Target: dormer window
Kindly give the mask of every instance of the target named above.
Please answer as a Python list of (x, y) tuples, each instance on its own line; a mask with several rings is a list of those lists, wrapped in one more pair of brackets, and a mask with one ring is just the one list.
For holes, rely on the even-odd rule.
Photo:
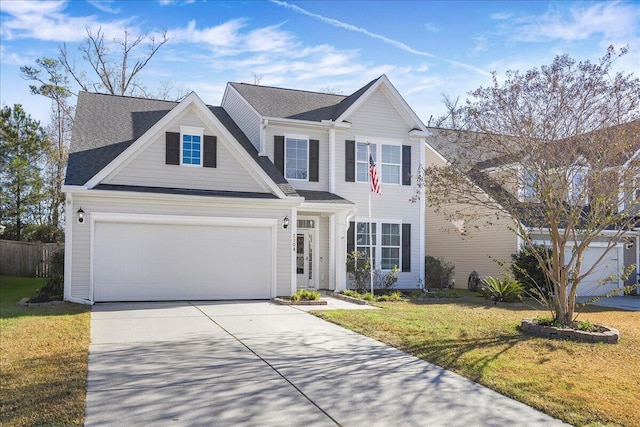
[(586, 184), (588, 168), (584, 167), (579, 167), (570, 170), (568, 178), (569, 186), (569, 202), (578, 205), (588, 205), (588, 200)]
[(198, 166), (202, 166), (202, 161), (203, 157), (202, 153), (203, 149), (203, 128), (180, 126), (180, 139), (181, 143), (180, 152), (180, 164), (185, 165)]
[(537, 180), (537, 174), (533, 171), (529, 171), (525, 169), (521, 169), (520, 176), (521, 174), (520, 198), (521, 202), (532, 202), (537, 200), (536, 188)]

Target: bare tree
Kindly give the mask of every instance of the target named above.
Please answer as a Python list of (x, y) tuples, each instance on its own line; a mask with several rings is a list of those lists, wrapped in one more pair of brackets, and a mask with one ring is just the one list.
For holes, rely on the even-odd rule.
[[(113, 54), (105, 40), (105, 34), (100, 27), (95, 34), (90, 29), (86, 28), (87, 37), (84, 43), (78, 46), (78, 50), (82, 53), (82, 59), (89, 63), (91, 69), (99, 80), (95, 81), (88, 77), (85, 71), (78, 67), (69, 53), (65, 43), (60, 48), (60, 55), (59, 60), (65, 69), (81, 87), (85, 91), (105, 92), (116, 95), (135, 95), (139, 88), (136, 78), (160, 48), (169, 40), (166, 31), (162, 32), (160, 41), (156, 40), (156, 37), (145, 34), (133, 37), (128, 29), (125, 29), (122, 39), (113, 39), (113, 44), (119, 48), (117, 54)], [(139, 47), (148, 40), (147, 52), (145, 54), (135, 55)], [(136, 58), (134, 64), (130, 64), (134, 56)]]
[(459, 126), (459, 116), (463, 113), (461, 113), (459, 104), (460, 100), (460, 97), (456, 97), (454, 101), (448, 94), (441, 93), (443, 103), (446, 109), (446, 113), (442, 116), (436, 119), (435, 124), (434, 122), (435, 127), (440, 127), (452, 129), (457, 129)]
[(69, 104), (69, 99), (72, 95), (68, 78), (61, 63), (53, 58), (36, 59), (36, 67), (26, 66), (20, 67), (23, 78), (34, 81), (38, 85), (30, 85), (31, 94), (45, 96), (51, 100), (51, 123), (46, 129), (47, 135), (51, 143), (46, 150), (46, 162), (44, 166), (48, 224), (54, 227), (59, 228), (60, 220), (64, 211), (64, 196), (62, 188), (68, 155), (68, 150), (73, 120), (74, 107)]
[(552, 64), (524, 72), (509, 71), (501, 83), (494, 72), (492, 86), (476, 89), (460, 112), (457, 128), (440, 137), (449, 162), (426, 167), (422, 182), (426, 191), (426, 202), (451, 220), (481, 221), (492, 222), (497, 217), (513, 218), (513, 230), (529, 248), (542, 240), (551, 251), (532, 251), (553, 289), (549, 306), (558, 322), (569, 325), (575, 318), (576, 296), (579, 285), (594, 269), (598, 262), (586, 268), (583, 262), (585, 251), (595, 241), (605, 242), (607, 248), (598, 261), (602, 261), (630, 229), (638, 225), (640, 160), (640, 80), (631, 74), (612, 72), (612, 63), (627, 52), (627, 48), (616, 52), (612, 46), (598, 63), (577, 62), (565, 55), (556, 57)]

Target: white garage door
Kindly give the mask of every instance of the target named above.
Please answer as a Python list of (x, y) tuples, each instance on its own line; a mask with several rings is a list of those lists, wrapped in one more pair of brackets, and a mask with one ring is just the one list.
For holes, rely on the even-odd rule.
[(94, 230), (93, 274), (94, 301), (143, 301), (166, 300), (230, 299), (266, 299), (271, 297), (272, 261), (271, 228), (223, 225), (186, 225), (96, 222)]
[[(601, 262), (597, 265), (592, 274), (587, 277), (580, 283), (577, 294), (580, 296), (600, 296), (622, 286), (622, 284), (619, 279), (621, 260), (622, 255), (617, 248), (612, 248), (605, 256)], [(601, 257), (606, 248), (596, 247), (589, 247), (584, 253), (583, 264), (582, 271), (586, 271)]]

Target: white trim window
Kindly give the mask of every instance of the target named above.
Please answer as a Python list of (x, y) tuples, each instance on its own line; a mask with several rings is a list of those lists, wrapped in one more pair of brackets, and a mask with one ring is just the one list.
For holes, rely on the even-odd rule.
[[(356, 148), (356, 182), (370, 182), (369, 163), (368, 151), (367, 147), (367, 143), (358, 142)], [(369, 146), (370, 153), (377, 165), (377, 145), (372, 143)]]
[(400, 184), (401, 173), (402, 155), (401, 145), (393, 145), (381, 144), (381, 182), (388, 184)]
[(377, 264), (376, 259), (377, 225), (377, 222), (372, 222), (372, 231), (371, 240), (370, 242), (369, 226), (369, 222), (358, 222), (356, 225), (356, 251), (365, 253), (368, 258), (372, 252), (374, 268)]
[(400, 224), (392, 223), (381, 223), (381, 270), (392, 270), (394, 267), (399, 268), (401, 264), (401, 229)]
[(290, 179), (307, 181), (309, 177), (309, 141), (308, 137), (298, 136), (285, 136), (285, 178)]
[(587, 190), (587, 181), (588, 169), (585, 167), (577, 167), (570, 170), (568, 179), (569, 183), (569, 202), (575, 205), (585, 205), (589, 204)]
[[(379, 270), (388, 271), (392, 270), (394, 266), (400, 268), (402, 264), (402, 228), (400, 222), (392, 222), (372, 221), (372, 238), (370, 243), (369, 236), (369, 222), (364, 221), (356, 223), (355, 247), (356, 251), (365, 253), (367, 256), (372, 252), (374, 269)], [(380, 234), (377, 233), (380, 229)]]
[(533, 202), (537, 200), (537, 192), (536, 187), (537, 175), (535, 171), (529, 171), (521, 167), (520, 172), (521, 181), (520, 190), (520, 201), (525, 202)]
[(203, 128), (180, 126), (180, 164), (188, 166), (202, 166), (203, 156)]

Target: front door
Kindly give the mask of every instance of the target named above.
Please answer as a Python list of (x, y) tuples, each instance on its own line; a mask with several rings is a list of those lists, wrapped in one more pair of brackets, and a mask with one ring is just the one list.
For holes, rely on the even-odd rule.
[(314, 253), (313, 249), (314, 241), (314, 230), (305, 230), (303, 229), (298, 232), (296, 240), (297, 260), (296, 258), (297, 280), (297, 289), (315, 289), (314, 273)]

